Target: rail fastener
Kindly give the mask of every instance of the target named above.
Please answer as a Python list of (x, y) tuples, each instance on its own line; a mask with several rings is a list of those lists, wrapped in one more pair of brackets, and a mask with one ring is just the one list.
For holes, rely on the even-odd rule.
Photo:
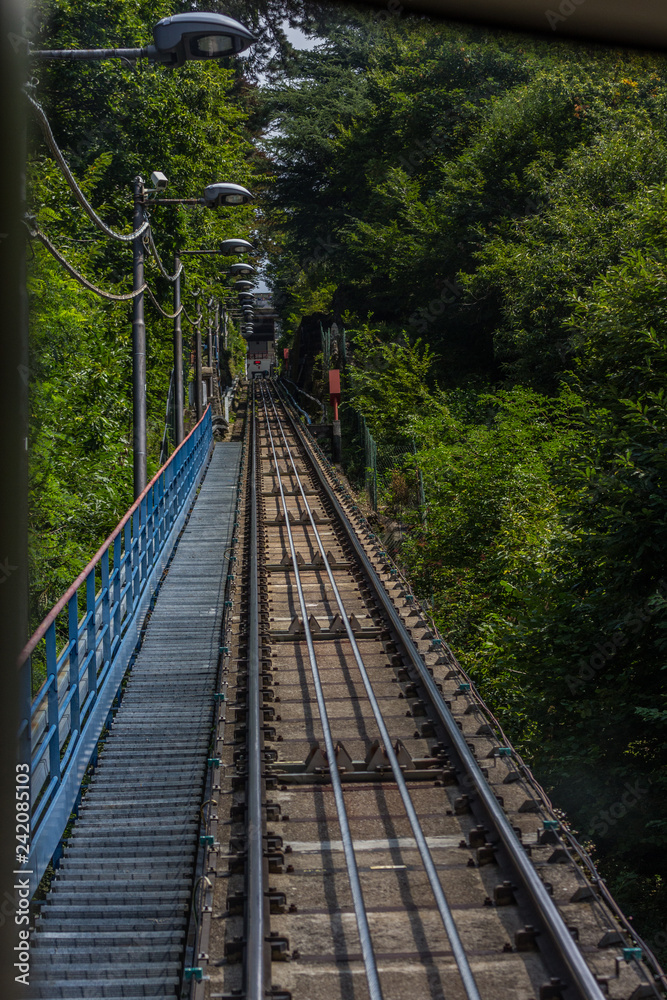
[(204, 975), (203, 967), (186, 967), (184, 970), (184, 977), (187, 982), (193, 979), (198, 982), (208, 981), (210, 977)]

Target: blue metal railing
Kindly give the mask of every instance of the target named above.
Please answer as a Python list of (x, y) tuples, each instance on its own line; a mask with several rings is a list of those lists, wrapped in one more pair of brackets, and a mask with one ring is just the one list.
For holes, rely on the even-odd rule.
[(311, 418), (309, 414), (297, 404), (297, 402), (282, 383), (279, 379), (277, 383), (279, 388), (289, 399), (297, 411), (305, 417), (307, 425), (311, 425)]
[[(213, 445), (211, 412), (209, 407), (203, 417), (146, 488), (72, 585), (35, 632), (19, 658), (23, 699), (19, 737), (19, 759), (30, 766), (31, 815), (30, 852), (26, 860), (33, 893), (59, 844), (78, 797), (80, 786), (139, 638), (142, 620), (172, 552)], [(33, 660), (46, 664), (46, 679), (35, 696), (31, 698)], [(80, 595), (85, 609), (79, 608)]]

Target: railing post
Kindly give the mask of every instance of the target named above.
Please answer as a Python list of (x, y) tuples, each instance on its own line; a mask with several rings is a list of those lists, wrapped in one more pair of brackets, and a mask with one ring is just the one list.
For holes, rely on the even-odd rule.
[(113, 596), (114, 612), (113, 637), (114, 643), (120, 639), (121, 629), (121, 591), (122, 587), (121, 572), (121, 547), (122, 537), (120, 532), (114, 540), (113, 564), (114, 570)]
[(95, 569), (93, 566), (86, 579), (86, 600), (87, 634), (88, 680), (88, 697), (97, 690), (97, 658), (95, 645), (96, 633), (95, 594)]
[(74, 593), (68, 603), (68, 630), (70, 647), (69, 658), (69, 679), (70, 687), (74, 687), (74, 692), (70, 701), (70, 731), (80, 731), (80, 693), (78, 631), (78, 594)]
[(45, 635), (46, 645), (47, 679), (51, 678), (52, 682), (47, 697), (47, 732), (50, 740), (49, 751), (49, 773), (51, 780), (55, 778), (60, 785), (60, 749), (58, 712), (59, 706), (57, 666), (56, 637), (55, 620), (49, 627)]
[(149, 542), (147, 516), (148, 518), (148, 494), (141, 500), (140, 507), (139, 545), (140, 563), (140, 572), (139, 576), (140, 582), (140, 590), (142, 589), (147, 575), (147, 550)]
[(132, 528), (131, 549), (132, 555), (131, 562), (132, 584), (131, 592), (132, 594), (132, 611), (134, 610), (140, 593), (140, 508), (137, 508), (132, 516)]
[[(129, 518), (124, 529), (124, 545), (122, 561), (122, 565), (124, 572), (121, 576), (122, 585), (126, 590), (125, 601), (125, 618), (134, 604), (133, 594), (134, 592), (133, 571), (133, 563), (134, 553), (132, 539), (132, 524), (133, 518)], [(121, 627), (124, 619), (121, 614)], [(129, 592), (126, 588), (129, 582)]]
[(110, 606), (111, 602), (109, 572), (109, 551), (107, 547), (101, 558), (102, 613), (102, 622), (104, 631), (103, 644), (103, 663), (106, 664), (110, 662), (111, 656), (111, 627)]
[(148, 491), (145, 498), (146, 512), (146, 531), (145, 554), (145, 566), (144, 577), (147, 578), (154, 559), (155, 547), (155, 495), (156, 487), (155, 483)]

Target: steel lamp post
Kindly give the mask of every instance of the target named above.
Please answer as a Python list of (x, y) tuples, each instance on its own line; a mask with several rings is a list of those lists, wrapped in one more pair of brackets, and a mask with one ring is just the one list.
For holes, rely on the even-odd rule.
[[(218, 59), (244, 51), (257, 39), (244, 25), (225, 15), (209, 12), (190, 12), (162, 19), (153, 28), (154, 44), (140, 48), (27, 50), (30, 60), (94, 60), (117, 59), (133, 61), (144, 58), (173, 68), (182, 66), (186, 61)], [(147, 477), (146, 402), (146, 351), (143, 294), (138, 294), (133, 301), (132, 345), (133, 363), (133, 452), (134, 498), (138, 497), (146, 487)], [(209, 185), (200, 199), (153, 199), (152, 203), (171, 204), (175, 203), (198, 204), (211, 208), (244, 203), (253, 197), (246, 189), (234, 184), (218, 183)], [(144, 250), (142, 238), (138, 236), (133, 245), (133, 288), (136, 292), (144, 284)], [(143, 179), (138, 176), (133, 183), (135, 229), (140, 227), (143, 221), (145, 190)], [(167, 179), (160, 173), (153, 175), (157, 190), (163, 190)], [(182, 363), (181, 359), (181, 391), (182, 395)]]
[[(207, 188), (203, 199), (156, 199), (151, 203), (206, 203), (206, 191), (211, 208), (227, 204), (237, 204), (247, 202), (253, 197), (249, 191), (239, 185), (225, 183), (211, 185)], [(182, 408), (184, 387), (183, 380), (182, 335), (180, 315), (174, 318), (174, 379), (176, 406), (175, 433), (175, 443), (177, 447), (184, 439), (183, 412)], [(226, 240), (216, 249), (182, 250), (175, 256), (175, 272), (178, 272), (181, 257), (186, 256), (229, 255), (246, 253), (254, 248), (249, 242), (240, 238)], [(174, 284), (174, 312), (178, 312), (181, 302), (180, 274)], [(201, 385), (195, 385), (195, 401), (196, 411), (199, 419), (202, 410)], [(235, 198), (242, 197), (242, 202), (222, 200), (231, 196)], [(201, 336), (200, 331), (194, 335)]]
[[(142, 292), (133, 301), (132, 343), (133, 347), (133, 385), (134, 499), (142, 493), (147, 483), (146, 381), (146, 342), (144, 312), (144, 297)], [(136, 177), (134, 183), (134, 230), (141, 227), (146, 206), (179, 204), (203, 206), (210, 209), (248, 203), (254, 196), (241, 185), (225, 182), (208, 185), (200, 198), (171, 198), (155, 197), (148, 200), (146, 196), (153, 191), (161, 192), (167, 185), (167, 178), (158, 171), (151, 176), (156, 188), (146, 190), (142, 177)], [(175, 429), (176, 446), (184, 439), (182, 406), (183, 392), (182, 333), (179, 314), (174, 320), (174, 355)], [(133, 291), (139, 291), (144, 283), (144, 249), (142, 235), (134, 239)], [(174, 282), (174, 312), (179, 310), (181, 303), (180, 274)], [(201, 385), (197, 384), (195, 390), (197, 420), (202, 414)], [(175, 271), (179, 272), (180, 256), (188, 253), (196, 254), (217, 253), (221, 251), (181, 251), (175, 258)]]

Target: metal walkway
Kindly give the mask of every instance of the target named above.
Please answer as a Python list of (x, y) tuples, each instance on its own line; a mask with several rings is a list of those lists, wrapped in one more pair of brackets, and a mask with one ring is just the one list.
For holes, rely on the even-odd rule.
[(178, 993), (200, 825), (200, 811), (211, 731), (213, 702), (219, 655), (219, 644), (241, 448), (240, 442), (217, 444), (196, 501), (160, 591), (120, 707), (105, 744), (33, 939), (32, 997), (46, 998), (176, 997)]

